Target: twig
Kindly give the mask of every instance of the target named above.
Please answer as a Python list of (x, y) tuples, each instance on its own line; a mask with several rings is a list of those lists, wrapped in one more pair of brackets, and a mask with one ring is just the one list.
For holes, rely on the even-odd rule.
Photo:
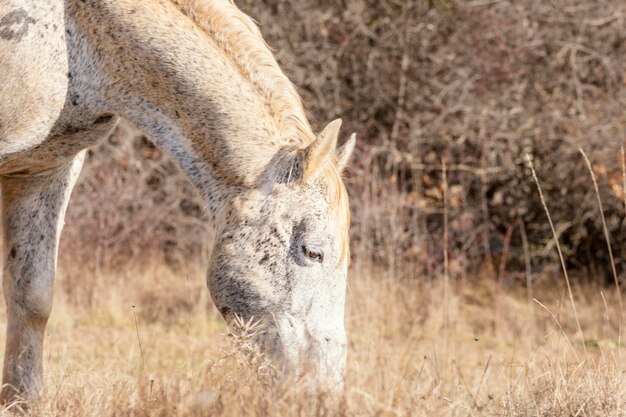
[[(502, 167), (489, 167), (485, 168), (475, 167), (465, 164), (455, 164), (447, 167), (448, 171), (453, 171), (466, 172), (477, 176), (488, 175), (492, 175), (501, 173), (506, 170)], [(410, 165), (413, 170), (432, 171), (436, 171), (440, 169), (440, 166), (435, 165), (431, 164), (426, 164), (414, 163)]]
[(456, 402), (453, 400), (442, 396), (440, 398), (455, 406), (460, 407), (470, 412), (474, 411), (468, 407), (467, 406), (460, 403)]
[(135, 305), (132, 305), (134, 321), (135, 325), (138, 342), (138, 346), (139, 346), (142, 363), (142, 370), (146, 371), (145, 370), (145, 365), (144, 354), (140, 338), (140, 336), (138, 328), (138, 322), (135, 309)]
[(474, 396), (474, 407), (472, 411), (472, 412), (476, 410), (481, 408), (478, 404), (478, 397), (485, 377), (488, 371), (490, 365), (491, 357), (492, 359), (492, 354), (490, 354), (488, 358), (482, 375), (481, 376), (478, 387)]
[[(486, 172), (483, 171), (479, 173), (480, 183), (480, 206), (482, 217), (483, 226), (481, 229), (481, 235), (483, 248), (485, 252), (485, 263), (488, 269), (488, 273), (492, 275), (493, 271), (492, 254), (490, 244), (490, 231), (488, 219), (490, 219), (490, 214), (488, 198), (488, 184)], [(482, 170), (487, 163), (486, 161), (486, 157), (488, 153), (485, 122), (484, 114), (479, 120), (480, 125), (479, 130), (479, 137), (482, 144), (482, 149), (480, 155), (480, 164)]]
[(507, 230), (504, 238), (502, 254), (500, 261), (496, 291), (494, 326), (494, 330), (496, 334), (499, 330), (501, 303), (502, 294), (504, 283), (504, 279), (506, 268), (506, 264), (513, 230), (519, 222), (519, 219), (507, 227)]
[(610, 241), (610, 237), (604, 214), (603, 207), (595, 175), (590, 162), (586, 154), (582, 148), (579, 148), (579, 151), (582, 155), (584, 159), (591, 177), (596, 195), (604, 232), (608, 251), (617, 294), (620, 312), (620, 326), (621, 322), (623, 308), (620, 287), (613, 254)]
[(523, 246), (525, 267), (527, 287), (527, 294), (529, 306), (531, 305), (533, 297), (532, 282), (532, 270), (531, 263), (529, 246), (524, 222), (520, 220), (520, 232)]
[(621, 148), (621, 165), (622, 169), (623, 189), (624, 209), (625, 215), (626, 213), (626, 157), (625, 153), (624, 146), (622, 143)]
[(586, 119), (586, 115), (584, 107), (583, 99), (583, 95), (581, 83), (578, 74), (578, 68), (576, 60), (577, 49), (573, 48), (570, 51), (570, 64), (572, 68), (573, 77), (577, 100), (577, 105), (579, 113), (583, 120)]
[[(556, 230), (557, 238), (561, 239), (560, 238), (563, 233), (576, 224), (572, 221), (567, 221), (560, 224)], [(542, 256), (546, 256), (550, 252), (551, 252), (557, 241), (551, 239), (539, 253)]]
[(189, 360), (189, 374), (193, 377), (193, 356), (192, 341), (193, 343), (192, 334), (191, 311), (192, 307), (191, 292), (189, 278), (189, 274), (186, 274), (186, 284), (188, 304), (188, 315), (187, 313), (188, 324)]
[(444, 228), (443, 232), (444, 246), (443, 250), (444, 262), (444, 321), (447, 325), (448, 317), (448, 302), (449, 280), (449, 268), (448, 245), (448, 219), (447, 196), (447, 189), (448, 187), (447, 178), (446, 159), (445, 156), (442, 160), (442, 164), (441, 169), (442, 169), (443, 191), (443, 214)]
[(614, 12), (614, 13), (606, 17), (593, 20), (586, 22), (589, 26), (598, 27), (611, 23), (616, 20), (622, 17), (622, 14), (619, 12)]
[(410, 60), (413, 55), (411, 54), (409, 34), (409, 28), (414, 27), (412, 20), (413, 12), (412, 14), (413, 1), (407, 0), (404, 7), (404, 13), (405, 18), (404, 27), (402, 38), (403, 46), (403, 51), (401, 60), (399, 84), (395, 118), (392, 127), (390, 137), (392, 143), (396, 143), (404, 110), (407, 86), (407, 75), (411, 62)]
[(475, 1), (471, 1), (464, 4), (464, 7), (468, 8), (489, 6), (501, 2), (505, 0), (473, 0)]
[(531, 158), (529, 154), (525, 154), (526, 159), (532, 173), (532, 175), (539, 193), (542, 205), (546, 213), (553, 236), (555, 240), (558, 253), (565, 279), (571, 304), (574, 314), (578, 330), (581, 336), (582, 344), (585, 355), (587, 355), (587, 351), (584, 337), (575, 304), (568, 274), (561, 248), (558, 239), (554, 225), (552, 220), (537, 176)]
[(532, 299), (548, 312), (549, 312), (555, 322), (563, 334), (577, 361), (579, 361), (578, 356), (567, 334), (561, 325), (558, 319), (555, 314), (542, 303), (536, 299)]

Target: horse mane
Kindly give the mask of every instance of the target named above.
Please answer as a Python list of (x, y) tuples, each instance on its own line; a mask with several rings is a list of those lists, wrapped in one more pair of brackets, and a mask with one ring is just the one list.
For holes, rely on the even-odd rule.
[[(218, 48), (240, 73), (264, 99), (264, 103), (269, 114), (277, 121), (282, 139), (303, 147), (307, 146), (316, 139), (306, 118), (302, 101), (294, 86), (281, 70), (255, 22), (238, 8), (231, 0), (169, 0), (175, 5), (215, 42)], [(347, 192), (339, 171), (332, 161), (319, 168), (319, 178), (324, 180), (328, 193), (330, 219), (341, 234), (341, 264), (349, 257), (349, 238), (348, 231), (350, 216)]]
[(268, 112), (278, 123), (282, 138), (306, 146), (314, 140), (315, 136), (306, 118), (301, 99), (294, 86), (284, 74), (278, 65), (274, 56), (254, 21), (244, 13), (230, 0), (169, 0), (174, 4), (217, 44), (218, 48), (240, 73), (264, 99)]

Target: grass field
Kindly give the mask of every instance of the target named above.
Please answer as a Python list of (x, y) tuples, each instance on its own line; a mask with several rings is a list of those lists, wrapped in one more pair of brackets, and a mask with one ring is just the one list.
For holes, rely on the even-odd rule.
[(619, 311), (614, 290), (591, 287), (574, 287), (576, 305), (583, 334), (578, 331), (566, 291), (559, 284), (559, 276), (545, 278), (544, 288), (536, 287), (533, 302), (522, 289), (498, 292), (497, 287), (477, 278), (475, 282), (419, 284), (387, 279), (383, 273), (354, 271), (350, 278), (347, 319), (349, 353), (345, 391), (338, 400), (311, 399), (300, 385), (269, 386), (265, 361), (248, 348), (245, 334), (230, 335), (212, 306), (200, 274), (183, 277), (158, 269), (145, 273), (104, 279), (86, 303), (77, 292), (65, 291), (67, 278), (61, 274), (55, 307), (48, 328), (45, 352), (47, 397), (43, 402), (28, 409), (28, 416), (168, 416), (203, 415), (248, 416), (334, 415), (345, 416), (611, 416), (626, 415), (626, 397)]

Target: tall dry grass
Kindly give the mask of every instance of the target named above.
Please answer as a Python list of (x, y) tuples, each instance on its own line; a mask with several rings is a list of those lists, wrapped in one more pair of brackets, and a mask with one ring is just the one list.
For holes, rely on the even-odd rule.
[[(460, 218), (454, 206), (456, 196), (445, 181), (441, 190), (443, 206), (413, 207), (400, 174), (392, 181), (374, 172), (357, 192), (364, 203), (354, 212), (354, 256), (350, 271), (346, 323), (350, 340), (345, 389), (337, 398), (311, 397), (299, 383), (275, 384), (268, 378), (270, 364), (250, 345), (251, 336), (240, 329), (226, 329), (205, 288), (203, 262), (174, 267), (147, 261), (141, 267), (77, 274), (81, 265), (63, 263), (57, 287), (57, 298), (46, 341), (46, 399), (25, 411), (31, 416), (121, 416), (293, 416), (626, 416), (620, 295), (612, 287), (566, 279), (568, 251), (561, 251), (562, 267), (520, 276), (507, 268), (507, 251), (481, 267), (467, 265), (461, 253), (448, 250)], [(430, 215), (443, 216), (444, 234), (437, 236), (438, 229), (418, 239), (406, 229)], [(544, 197), (545, 223), (563, 221), (551, 218), (552, 200)], [(562, 248), (556, 228), (548, 251)], [(537, 195), (544, 178), (533, 172), (537, 185)], [(451, 166), (441, 164), (443, 179)], [(526, 251), (530, 261), (534, 251)]]
[[(246, 322), (236, 329), (227, 329), (210, 301), (201, 264), (189, 263), (183, 271), (153, 263), (136, 270), (109, 272), (98, 282), (92, 274), (83, 276), (89, 297), (81, 297), (75, 276), (61, 270), (54, 311), (48, 329), (45, 353), (47, 396), (43, 402), (29, 406), (26, 415), (38, 416), (418, 416), (626, 416), (621, 310), (619, 294), (609, 287), (565, 281), (566, 262), (562, 271), (544, 272), (533, 284), (532, 294), (509, 279), (493, 279), (498, 275), (507, 275), (506, 268), (484, 270), (472, 275), (459, 273), (452, 253), (446, 265), (434, 265), (432, 275), (419, 276), (389, 239), (389, 254), (398, 258), (376, 266), (377, 256), (358, 256), (374, 249), (361, 240), (354, 243), (355, 258), (350, 272), (346, 321), (350, 344), (344, 390), (335, 397), (309, 395), (306, 386), (291, 382), (282, 385), (271, 380), (271, 366), (251, 343), (253, 329)], [(401, 233), (397, 224), (405, 207), (393, 204), (403, 197), (387, 187), (384, 201), (373, 201), (368, 212), (359, 212), (355, 224)], [(543, 200), (550, 221), (550, 200)], [(446, 250), (446, 238), (438, 249)]]
[[(143, 295), (151, 292), (152, 279), (172, 288), (185, 288), (184, 279), (160, 268), (150, 274), (137, 274), (129, 284), (111, 284), (91, 306), (71, 305), (61, 299), (56, 303), (48, 330), (45, 353), (47, 397), (42, 403), (31, 406), (26, 415), (41, 416), (330, 416), (624, 416), (626, 395), (618, 304), (615, 294), (601, 287), (574, 287), (582, 332), (578, 331), (564, 284), (535, 287), (536, 301), (528, 304), (524, 290), (506, 290), (501, 296), (500, 326), (494, 328), (495, 285), (486, 280), (471, 286), (452, 281), (445, 300), (442, 280), (426, 284), (394, 278), (374, 269), (350, 274), (346, 323), (349, 336), (349, 351), (345, 390), (337, 399), (307, 397), (306, 388), (297, 384), (271, 385), (267, 377), (267, 364), (248, 342), (245, 332), (229, 336), (221, 319), (206, 299), (191, 306), (182, 301), (168, 310)], [(189, 297), (203, 286), (199, 274), (193, 274), (185, 291)]]
[[(624, 157), (612, 158), (624, 137), (624, 4), (607, 0), (593, 3), (574, 0), (509, 2), (436, 0), (420, 2), (306, 1), (239, 2), (257, 18), (288, 75), (294, 80), (319, 123), (341, 114), (360, 135), (355, 162), (346, 173), (353, 207), (352, 254), (346, 322), (350, 341), (345, 391), (337, 399), (308, 397), (299, 384), (271, 385), (267, 378), (267, 362), (249, 345), (249, 329), (230, 336), (205, 289), (206, 231), (201, 203), (172, 161), (145, 139), (122, 131), (92, 153), (73, 198), (62, 246), (55, 305), (45, 341), (47, 399), (27, 409), (31, 416), (306, 416), (626, 416), (620, 297), (596, 268), (599, 263), (619, 286), (624, 250), (622, 184)], [(522, 154), (534, 152), (538, 180), (546, 191), (543, 205)], [(590, 164), (580, 157), (578, 147), (588, 148)], [(555, 220), (552, 228), (545, 215), (544, 206)], [(559, 263), (556, 243), (561, 244), (563, 265)], [(592, 184), (586, 168), (599, 174)], [(573, 275), (568, 288), (562, 270)]]

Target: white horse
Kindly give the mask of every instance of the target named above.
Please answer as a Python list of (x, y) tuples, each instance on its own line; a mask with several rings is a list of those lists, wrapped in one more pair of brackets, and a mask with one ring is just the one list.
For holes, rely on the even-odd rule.
[(346, 336), (343, 322), (348, 256), (349, 205), (340, 173), (353, 150), (354, 136), (341, 149), (336, 149), (340, 121), (331, 122), (316, 138), (307, 122), (299, 96), (278, 65), (251, 19), (226, 0), (5, 0), (0, 3), (0, 179), (2, 190), (4, 257), (4, 290), (8, 319), (2, 399), (9, 402), (18, 396), (30, 400), (42, 396), (42, 352), (45, 327), (51, 310), (58, 242), (69, 197), (84, 160), (84, 150), (105, 138), (122, 118), (146, 133), (176, 160), (203, 195), (213, 227), (213, 248), (207, 280), (213, 300), (227, 321), (238, 315), (245, 319), (253, 317), (266, 324), (260, 346), (283, 370), (297, 374), (307, 367), (328, 386), (341, 382), (346, 353)]

